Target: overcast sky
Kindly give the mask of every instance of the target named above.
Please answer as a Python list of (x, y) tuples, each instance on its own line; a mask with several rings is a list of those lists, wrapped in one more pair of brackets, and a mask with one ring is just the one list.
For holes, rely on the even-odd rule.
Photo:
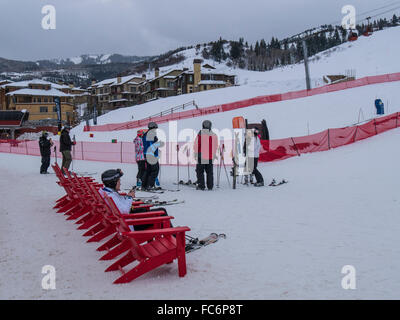
[[(326, 23), (340, 23), (343, 17), (341, 10), (344, 5), (355, 5), (358, 14), (393, 3), (395, 0), (273, 0), (150, 0), (0, 0), (0, 57), (18, 60), (34, 60), (52, 58), (66, 58), (83, 54), (118, 53), (128, 55), (156, 55), (180, 47), (217, 40), (220, 36), (228, 40), (238, 40), (241, 36), (250, 43), (263, 38), (269, 41), (273, 35), (280, 39)], [(53, 5), (56, 10), (56, 30), (46, 30), (42, 29), (42, 20), (45, 15), (41, 13), (43, 5)]]

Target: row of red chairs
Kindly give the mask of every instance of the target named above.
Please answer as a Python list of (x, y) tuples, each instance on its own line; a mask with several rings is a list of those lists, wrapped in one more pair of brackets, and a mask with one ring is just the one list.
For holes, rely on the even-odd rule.
[[(119, 271), (123, 274), (113, 282), (117, 283), (127, 283), (148, 272), (160, 266), (172, 263), (176, 258), (178, 262), (178, 273), (180, 277), (184, 277), (186, 273), (185, 240), (185, 232), (190, 231), (189, 227), (171, 227), (170, 220), (175, 217), (165, 215), (165, 210), (149, 210), (152, 206), (141, 201), (133, 201), (133, 208), (144, 212), (129, 214), (121, 214), (113, 199), (105, 195), (100, 194), (98, 190), (104, 186), (97, 182), (91, 177), (79, 176), (64, 169), (66, 177), (62, 172), (58, 164), (51, 165), (60, 181), (56, 182), (65, 189), (66, 195), (56, 201), (54, 208), (58, 213), (62, 213), (70, 220), (75, 220), (79, 230), (87, 230), (82, 236), (89, 237), (88, 242), (104, 242), (96, 250), (104, 253), (100, 260), (108, 260), (117, 259), (105, 271)], [(141, 231), (133, 231), (133, 226), (150, 225), (148, 229)], [(132, 262), (135, 266), (128, 268)]]

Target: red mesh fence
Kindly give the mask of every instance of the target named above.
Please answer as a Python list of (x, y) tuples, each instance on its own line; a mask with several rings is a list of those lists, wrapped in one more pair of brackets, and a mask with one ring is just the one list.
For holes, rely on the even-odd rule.
[(84, 127), (84, 131), (107, 131), (124, 130), (146, 126), (151, 121), (159, 123), (206, 115), (209, 114), (229, 111), (254, 105), (270, 103), (287, 100), (297, 99), (320, 94), (374, 84), (396, 81), (400, 81), (400, 73), (389, 74), (366, 77), (360, 79), (319, 87), (309, 90), (303, 90), (278, 94), (262, 96), (220, 105), (199, 109), (190, 110), (156, 117), (121, 123), (100, 125), (87, 127), (87, 126)]
[[(350, 144), (400, 126), (400, 112), (392, 114), (371, 120), (364, 124), (341, 128), (329, 129), (322, 132), (307, 136), (282, 139), (268, 140), (261, 140), (262, 146), (259, 159), (260, 162), (266, 162), (286, 159), (290, 157), (301, 155), (303, 153), (309, 153), (323, 151)], [(104, 142), (88, 142), (80, 141), (73, 147), (72, 154), (73, 159), (78, 160), (86, 160), (107, 162), (130, 163), (135, 163), (134, 142), (120, 142), (116, 143)], [(160, 164), (167, 165), (176, 165), (179, 158), (179, 165), (195, 165), (196, 161), (194, 155), (192, 142), (168, 142), (160, 149)], [(38, 141), (18, 140), (0, 140), (0, 152), (36, 156), (40, 156)], [(231, 165), (233, 140), (219, 141), (219, 147), (225, 146), (222, 153), (224, 158), (225, 164)], [(59, 151), (59, 142), (56, 140), (54, 145), (57, 151), (57, 158), (61, 158), (61, 154)], [(222, 148), (218, 152), (215, 163), (219, 163)], [(52, 156), (54, 156), (54, 147), (52, 147)]]

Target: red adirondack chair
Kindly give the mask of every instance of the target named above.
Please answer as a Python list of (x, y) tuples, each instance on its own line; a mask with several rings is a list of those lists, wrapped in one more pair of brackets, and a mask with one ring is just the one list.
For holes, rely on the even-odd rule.
[[(121, 234), (128, 242), (129, 248), (128, 253), (107, 268), (105, 272), (120, 270), (123, 275), (113, 282), (115, 283), (127, 283), (148, 272), (162, 265), (171, 263), (174, 259), (178, 259), (178, 273), (180, 277), (185, 276), (186, 272), (185, 241), (185, 232), (191, 229), (186, 227), (179, 227), (159, 229), (153, 229), (141, 231), (122, 231)], [(126, 272), (123, 268), (134, 261), (139, 261), (138, 265)], [(117, 208), (113, 200), (106, 196), (105, 199), (114, 212)], [(135, 220), (127, 221), (128, 225), (136, 225)], [(122, 217), (117, 217), (122, 226), (124, 223)]]
[(125, 214), (120, 213), (114, 202), (110, 203), (101, 197), (101, 200), (104, 201), (105, 205), (111, 213), (107, 217), (113, 216), (116, 223), (116, 227), (118, 230), (114, 237), (109, 240), (96, 250), (100, 251), (106, 250), (108, 252), (99, 259), (102, 260), (110, 260), (116, 257), (126, 251), (130, 249), (130, 243), (126, 238), (121, 236), (121, 232), (131, 232), (130, 226), (139, 225), (139, 223), (131, 220), (135, 219), (135, 220), (139, 219), (141, 224), (152, 224), (151, 229), (167, 228), (171, 227), (169, 220), (174, 217), (162, 217), (166, 213), (162, 210), (154, 210), (141, 213)]

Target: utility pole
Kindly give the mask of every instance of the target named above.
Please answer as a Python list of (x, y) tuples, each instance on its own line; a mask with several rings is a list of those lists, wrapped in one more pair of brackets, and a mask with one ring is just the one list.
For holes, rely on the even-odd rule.
[(309, 90), (311, 89), (310, 76), (308, 60), (308, 52), (306, 42), (304, 38), (302, 41), (304, 60), (305, 69), (306, 79), (306, 86), (307, 90)]

